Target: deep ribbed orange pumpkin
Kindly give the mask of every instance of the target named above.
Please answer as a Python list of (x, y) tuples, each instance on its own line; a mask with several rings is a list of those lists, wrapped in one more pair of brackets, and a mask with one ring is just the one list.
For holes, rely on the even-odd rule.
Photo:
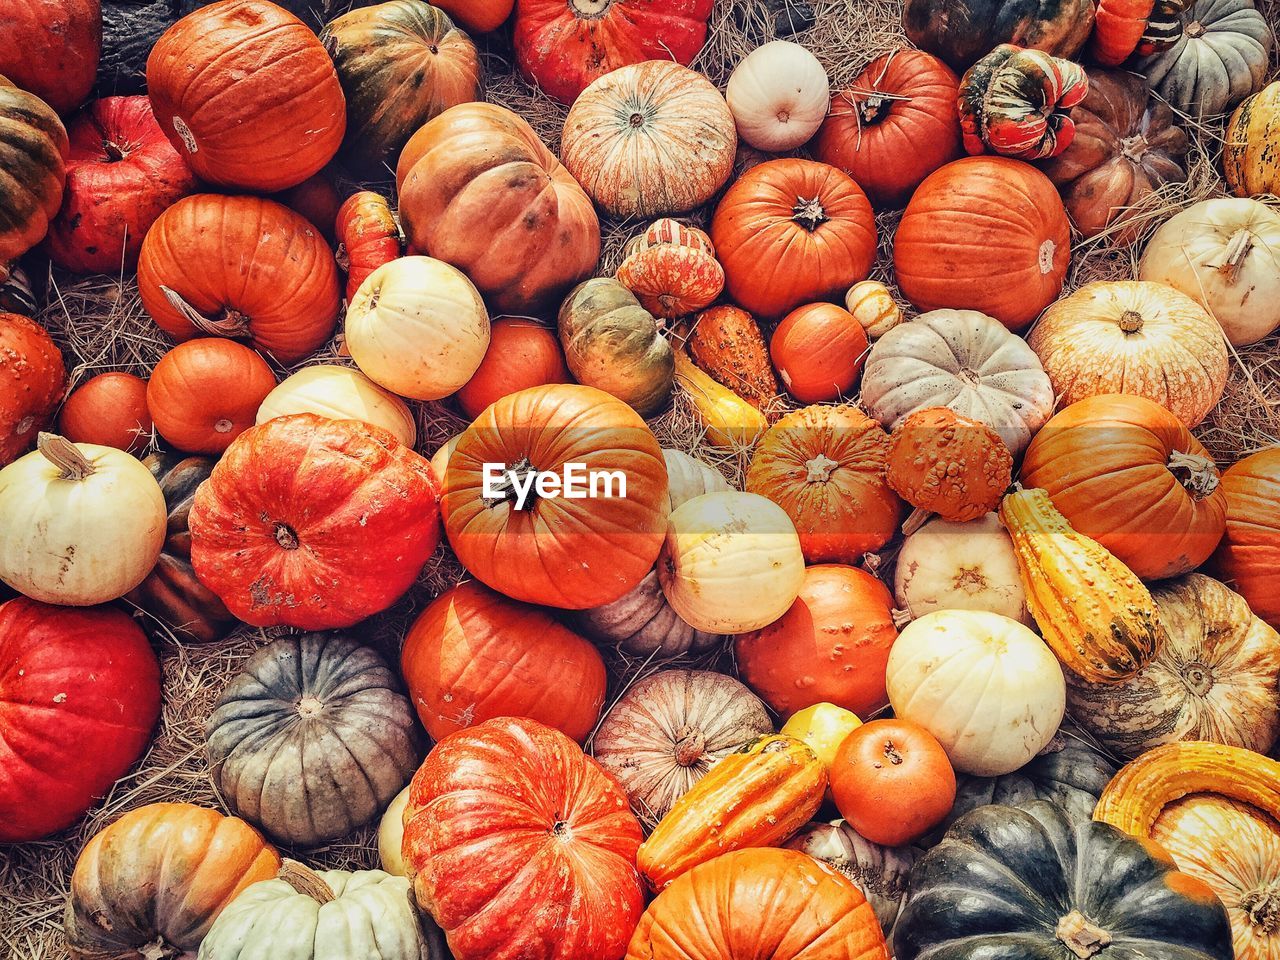
[(1226, 532), (1212, 561), (1218, 575), (1244, 597), (1255, 614), (1280, 630), (1280, 446), (1267, 448), (1241, 460), (1228, 469), (1221, 479), (1227, 503)]

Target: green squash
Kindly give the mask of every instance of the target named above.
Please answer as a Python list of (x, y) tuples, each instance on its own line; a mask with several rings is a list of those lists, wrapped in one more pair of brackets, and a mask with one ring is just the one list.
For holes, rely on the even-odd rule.
[(1010, 43), (1069, 59), (1081, 48), (1090, 34), (1094, 18), (1093, 0), (905, 0), (903, 24), (906, 34), (915, 45), (943, 60), (960, 74), (1000, 44)]
[(0, 75), (0, 280), (7, 279), (10, 263), (40, 242), (60, 207), (64, 189), (69, 142), (64, 126), (55, 111), (38, 97), (18, 88)]

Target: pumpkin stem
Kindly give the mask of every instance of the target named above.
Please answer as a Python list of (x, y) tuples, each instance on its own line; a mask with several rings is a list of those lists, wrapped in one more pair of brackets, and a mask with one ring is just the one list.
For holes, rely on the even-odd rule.
[(639, 112), (633, 112), (629, 118), (629, 126), (633, 128), (640, 128), (644, 123), (644, 116)]
[(1253, 233), (1246, 228), (1241, 228), (1234, 233), (1227, 244), (1224, 261), (1216, 268), (1228, 284), (1235, 282), (1241, 266), (1252, 250), (1255, 239)]
[(162, 937), (157, 937), (156, 939), (139, 948), (138, 953), (145, 960), (172, 960), (185, 952), (180, 948), (170, 944)]
[(1149, 147), (1148, 141), (1140, 134), (1122, 139), (1120, 145), (1120, 152), (1123, 157), (1133, 163), (1140, 163)]
[(914, 619), (909, 610), (902, 608), (895, 608), (891, 611), (891, 615), (894, 626), (899, 631), (906, 627)]
[(282, 549), (289, 550), (296, 550), (299, 546), (299, 541), (296, 532), (288, 525), (282, 522), (276, 522), (274, 533), (276, 541)]
[(1251, 925), (1260, 929), (1268, 936), (1274, 935), (1280, 928), (1280, 885), (1272, 884), (1251, 891), (1240, 898), (1238, 907), (1247, 914)]
[(322, 905), (333, 901), (335, 897), (333, 890), (319, 875), (298, 861), (285, 858), (277, 874), (277, 878), (285, 881), (298, 893), (310, 897)]
[(808, 198), (798, 197), (797, 202), (793, 208), (793, 220), (811, 232), (815, 231), (820, 225), (829, 219), (819, 198), (815, 196), (814, 198)]
[[(482, 498), (486, 508), (492, 508), (505, 501), (510, 501), (515, 509), (517, 501), (517, 476), (522, 487), (527, 476), (537, 472), (527, 455), (503, 471), (503, 476), (492, 485), (498, 496), (490, 498)], [(536, 493), (531, 483), (522, 509), (529, 509), (536, 500)]]
[(612, 5), (615, 0), (569, 0), (569, 6), (575, 17), (582, 19), (597, 19), (604, 16)]
[(889, 741), (884, 744), (883, 753), (886, 759), (893, 765), (900, 765), (904, 762), (904, 758), (891, 741)]
[(916, 507), (908, 517), (902, 526), (902, 531), (904, 535), (909, 536), (916, 532), (933, 516), (933, 512), (924, 508)]
[(1144, 322), (1141, 312), (1133, 310), (1124, 310), (1118, 322), (1121, 330), (1127, 334), (1136, 333), (1142, 330)]
[(118, 162), (126, 158), (127, 153), (122, 146), (110, 140), (104, 140), (102, 144), (103, 153), (110, 162)]
[(1110, 945), (1112, 941), (1111, 934), (1090, 922), (1076, 909), (1059, 919), (1054, 935), (1082, 960), (1087, 960)]
[(1174, 451), (1167, 462), (1167, 468), (1176, 475), (1179, 470), (1186, 470), (1186, 478), (1178, 477), (1179, 481), (1197, 502), (1205, 499), (1213, 494), (1219, 486), (1220, 478), (1215, 464), (1207, 458), (1199, 455)]
[(221, 317), (214, 319), (208, 317), (196, 310), (176, 291), (162, 284), (161, 291), (170, 305), (200, 332), (213, 336), (236, 338), (249, 336), (249, 317), (229, 308), (224, 309)]
[(686, 725), (682, 727), (677, 731), (674, 756), (677, 763), (683, 767), (691, 767), (698, 763), (705, 757), (705, 736), (701, 731)]
[(824, 483), (829, 481), (834, 470), (839, 467), (839, 463), (827, 457), (822, 452), (815, 457), (805, 462), (805, 466), (807, 471), (806, 482), (815, 483)]
[(345, 243), (340, 242), (337, 247), (335, 253), (335, 261), (343, 272), (350, 273), (350, 258)]
[(1206, 29), (1202, 22), (1197, 20), (1192, 22), (1186, 26), (1184, 32), (1187, 37), (1193, 39), (1199, 38), (1206, 33)]
[(51, 433), (39, 432), (37, 440), (37, 449), (48, 461), (60, 469), (60, 479), (76, 481), (83, 480), (95, 472), (94, 466), (78, 449), (75, 445), (63, 437)]

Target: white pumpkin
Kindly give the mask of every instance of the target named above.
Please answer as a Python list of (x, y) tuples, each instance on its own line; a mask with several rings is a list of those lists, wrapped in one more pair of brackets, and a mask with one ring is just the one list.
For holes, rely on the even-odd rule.
[(674, 510), (689, 500), (707, 493), (726, 492), (733, 489), (720, 472), (704, 462), (678, 450), (662, 448), (668, 474), (668, 493), (670, 509)]
[(1196, 300), (1219, 322), (1231, 343), (1238, 346), (1254, 343), (1280, 327), (1280, 214), (1257, 200), (1245, 198), (1217, 198), (1196, 203), (1166, 221), (1151, 239), (1142, 257), (1139, 279), (1167, 284)]
[(323, 364), (304, 368), (288, 377), (270, 392), (259, 407), (256, 422), (260, 424), (278, 417), (302, 413), (310, 413), (331, 419), (353, 419), (386, 429), (407, 447), (412, 448), (416, 440), (416, 424), (413, 414), (403, 400), (374, 383), (357, 369), (338, 365)]
[(443, 491), (447, 475), (448, 462), (462, 434), (457, 434), (443, 444), (434, 452), (429, 461), (434, 475), (441, 487), (441, 496), (443, 496)]
[(392, 800), (380, 820), (378, 832), (378, 846), (379, 856), (383, 871), (393, 876), (402, 877), (407, 875), (402, 853), (402, 843), (404, 830), (403, 815), (409, 798), (410, 786), (405, 786)]
[(1033, 621), (1029, 612), (1012, 541), (995, 512), (968, 522), (955, 522), (936, 517), (905, 539), (897, 557), (894, 581), (895, 602), (902, 613), (914, 620), (940, 610), (976, 610), (999, 614), (1031, 626)]
[(139, 460), (115, 447), (72, 443), (58, 436), (41, 433), (37, 449), (0, 470), (0, 580), (32, 599), (52, 604), (79, 606), (109, 602), (122, 596), (143, 582), (157, 562), (167, 533), (167, 507), (157, 480)]
[(931, 613), (906, 626), (891, 649), (886, 674), (887, 691), (895, 716), (923, 725), (942, 743), (956, 771), (981, 776), (1000, 776), (1021, 768), (1052, 740), (1065, 712), (1065, 679), (1057, 658), (1037, 635), (1017, 621), (990, 612), (951, 610)]
[(890, 290), (882, 283), (872, 280), (864, 280), (855, 284), (847, 291), (845, 299), (846, 309), (861, 325), (869, 340), (876, 340), (904, 321), (902, 310), (894, 299)]
[(479, 292), (467, 277), (453, 266), (429, 257), (408, 256), (385, 263), (366, 278), (349, 304), (345, 323), (346, 347), (362, 372), (379, 385), (399, 395), (419, 400), (440, 399), (454, 393), (469, 381), (481, 364), (490, 341), (489, 317)]
[(716, 633), (740, 633), (762, 628), (780, 618), (797, 598), (804, 579), (804, 561), (794, 524), (783, 510), (767, 498), (754, 494), (733, 491), (707, 494), (687, 501), (670, 515), (666, 540), (657, 565), (662, 591), (676, 612), (695, 629)]
[(829, 109), (830, 94), (828, 77), (822, 65), (810, 51), (795, 42), (777, 40), (762, 45), (745, 57), (733, 71), (726, 89), (726, 99), (740, 138), (751, 146), (762, 151), (779, 152), (797, 148), (809, 140), (821, 125)]
[(1032, 436), (1052, 415), (1055, 400), (1052, 385), (1040, 362), (1025, 340), (1009, 331), (998, 321), (975, 310), (933, 310), (892, 328), (872, 345), (864, 371), (861, 395), (866, 410), (891, 432), (913, 411), (942, 405), (961, 415), (981, 421), (996, 430), (1015, 456), (1024, 451)]

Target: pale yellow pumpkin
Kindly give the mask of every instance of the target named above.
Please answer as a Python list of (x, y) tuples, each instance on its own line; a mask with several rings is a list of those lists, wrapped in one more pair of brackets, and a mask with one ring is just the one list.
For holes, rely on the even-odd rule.
[(829, 81), (823, 66), (809, 50), (794, 42), (777, 40), (759, 46), (739, 62), (730, 76), (725, 95), (740, 137), (753, 148), (768, 152), (780, 152), (797, 148), (809, 140), (823, 123), (830, 105)]
[(855, 284), (847, 291), (845, 299), (846, 310), (860, 323), (869, 340), (875, 340), (900, 324), (904, 319), (901, 309), (886, 286), (878, 281), (865, 280)]
[(851, 711), (828, 702), (822, 702), (797, 711), (783, 725), (780, 732), (805, 742), (817, 755), (829, 772), (834, 765), (836, 753), (844, 739), (862, 724), (861, 719)]
[(462, 434), (458, 434), (439, 446), (429, 460), (433, 473), (441, 487), (441, 497), (443, 495), (447, 474), (448, 462)]
[(393, 876), (407, 876), (402, 854), (402, 842), (404, 829), (403, 816), (409, 797), (410, 787), (406, 785), (392, 800), (381, 818), (378, 831), (378, 844), (379, 858), (383, 871)]
[(278, 417), (303, 413), (310, 413), (331, 419), (353, 419), (381, 427), (389, 431), (405, 446), (412, 448), (416, 440), (416, 424), (413, 414), (403, 400), (374, 383), (357, 369), (340, 365), (322, 364), (304, 368), (288, 377), (267, 395), (258, 409), (256, 422), (260, 424)]

